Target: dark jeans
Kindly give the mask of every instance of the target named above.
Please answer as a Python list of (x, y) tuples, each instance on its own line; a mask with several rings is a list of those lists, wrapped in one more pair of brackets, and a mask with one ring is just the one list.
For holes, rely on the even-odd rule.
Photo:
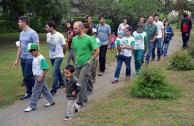
[(63, 60), (63, 58), (56, 58), (54, 59), (50, 59), (51, 63), (52, 67), (53, 65), (52, 75), (53, 73), (53, 78), (52, 91), (53, 91), (57, 92), (58, 82), (61, 84), (65, 84), (64, 80), (61, 74), (60, 67)]
[(106, 57), (107, 47), (109, 45), (102, 45), (100, 48), (99, 61), (99, 71), (104, 72), (105, 70)]
[(152, 55), (153, 42), (148, 42), (148, 53), (146, 57), (146, 60), (149, 64), (151, 53)]
[(122, 63), (125, 62), (126, 68), (126, 77), (130, 77), (131, 73), (131, 65), (130, 67), (131, 60), (131, 56), (129, 57), (124, 56), (120, 55), (118, 55), (117, 58), (117, 66), (115, 72), (114, 79), (117, 80), (119, 79), (121, 67), (122, 67)]
[(161, 45), (162, 41), (162, 38), (158, 38), (154, 41), (153, 45), (152, 54), (152, 60), (156, 59), (155, 58), (155, 49), (157, 45), (157, 55), (159, 59), (161, 55), (161, 47), (162, 43)]
[(183, 44), (182, 48), (187, 48), (189, 46), (187, 45), (190, 35), (190, 33), (182, 32), (182, 36)]
[(30, 95), (32, 94), (32, 89), (34, 85), (35, 82), (34, 77), (32, 71), (32, 63), (33, 59), (31, 59), (21, 58), (20, 64), (21, 62), (22, 71), (26, 87), (26, 93)]

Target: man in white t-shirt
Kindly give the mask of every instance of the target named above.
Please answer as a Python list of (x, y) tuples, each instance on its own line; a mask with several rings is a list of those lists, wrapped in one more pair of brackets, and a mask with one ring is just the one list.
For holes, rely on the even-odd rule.
[(160, 21), (159, 20), (159, 14), (155, 14), (154, 17), (154, 24), (157, 26), (158, 30), (158, 34), (155, 41), (154, 41), (152, 53), (152, 61), (156, 60), (155, 59), (155, 49), (157, 45), (157, 51), (158, 59), (157, 59), (159, 62), (161, 55), (161, 46), (164, 40), (164, 26), (162, 22)]
[[(46, 28), (45, 28), (47, 32), (48, 32), (46, 37), (46, 41), (49, 45), (49, 55), (51, 63), (53, 67), (52, 73), (53, 75), (53, 81), (51, 93), (52, 95), (56, 95), (57, 93), (57, 89), (60, 87), (64, 87), (65, 83), (65, 82), (61, 74), (60, 67), (64, 57), (66, 50), (66, 42), (64, 36), (62, 34), (55, 30), (55, 26), (56, 26), (54, 21), (48, 21), (46, 24)], [(58, 84), (59, 81), (59, 86)]]

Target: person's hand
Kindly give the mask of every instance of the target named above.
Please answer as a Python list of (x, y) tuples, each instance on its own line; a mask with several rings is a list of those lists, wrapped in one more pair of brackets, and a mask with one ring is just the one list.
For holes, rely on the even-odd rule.
[(72, 94), (74, 96), (76, 96), (77, 95), (75, 91), (73, 91)]
[(64, 88), (64, 92), (66, 93), (67, 92), (67, 88)]
[(153, 43), (155, 41), (153, 39), (149, 41)]
[(110, 49), (110, 44), (106, 47), (109, 49)]
[(17, 59), (14, 63), (14, 67), (18, 67), (18, 62)]
[(41, 83), (43, 79), (41, 76), (37, 79), (38, 84), (39, 83)]
[(91, 64), (93, 62), (90, 60), (89, 59), (88, 64)]
[(164, 38), (162, 38), (162, 42), (164, 42)]

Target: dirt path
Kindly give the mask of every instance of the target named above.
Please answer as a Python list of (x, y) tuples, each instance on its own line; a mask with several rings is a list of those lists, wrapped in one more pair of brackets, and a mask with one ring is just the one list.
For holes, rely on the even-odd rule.
[[(29, 100), (19, 101), (17, 101), (12, 105), (5, 109), (0, 109), (0, 126), (45, 126), (43, 125), (49, 126), (47, 125), (54, 126), (58, 126), (63, 120), (66, 110), (66, 102), (65, 95), (63, 91), (63, 89), (59, 89), (58, 95), (54, 97), (56, 102), (56, 104), (55, 105), (48, 108), (44, 107), (45, 102), (46, 102), (45, 98), (40, 99), (38, 103), (37, 110), (33, 111), (29, 113), (24, 113), (24, 109), (28, 106)], [(89, 99), (90, 100), (88, 106), (91, 104), (101, 100), (107, 96), (109, 92), (123, 85), (122, 83), (116, 84), (111, 84), (111, 81), (114, 75), (115, 65), (116, 67), (115, 63), (113, 63), (108, 65), (107, 70), (104, 76), (100, 77), (97, 77), (97, 81), (95, 85), (94, 86), (94, 91), (93, 95), (90, 96)], [(182, 45), (181, 37), (175, 36), (171, 42), (169, 49), (169, 54), (174, 53), (180, 50)], [(124, 74), (124, 66), (121, 72), (121, 80), (123, 80)], [(132, 61), (131, 64), (132, 70), (132, 74), (134, 71), (134, 61)], [(83, 112), (87, 111), (87, 103), (86, 106), (81, 112)], [(69, 125), (69, 121), (68, 123), (64, 123), (64, 125)]]

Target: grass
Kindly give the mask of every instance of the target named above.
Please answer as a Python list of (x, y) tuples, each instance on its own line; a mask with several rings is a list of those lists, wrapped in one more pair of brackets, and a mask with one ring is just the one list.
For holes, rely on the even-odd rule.
[[(20, 65), (18, 68), (14, 68), (13, 64), (14, 64), (16, 57), (17, 49), (15, 43), (19, 38), (19, 33), (10, 33), (8, 34), (0, 34), (1, 41), (0, 42), (1, 43), (0, 50), (0, 58), (1, 56), (0, 65), (0, 108), (2, 108), (10, 105), (14, 103), (15, 100), (19, 99), (20, 96), (24, 95), (25, 91), (25, 87), (21, 87), (20, 84), (21, 83), (23, 79)], [(49, 87), (51, 87), (52, 77), (52, 68), (49, 59), (48, 51), (48, 47), (45, 41), (46, 35), (46, 33), (41, 33), (40, 35), (39, 33), (40, 40), (41, 52), (45, 57), (47, 60), (49, 64), (50, 69), (48, 72), (47, 77), (47, 81), (49, 85)], [(115, 59), (114, 56), (116, 52), (115, 51), (113, 52), (108, 51), (107, 58), (108, 56), (107, 63), (109, 63), (113, 61), (112, 59)], [(67, 52), (65, 57), (61, 66), (61, 70), (62, 69), (65, 67), (66, 59), (68, 52)]]

